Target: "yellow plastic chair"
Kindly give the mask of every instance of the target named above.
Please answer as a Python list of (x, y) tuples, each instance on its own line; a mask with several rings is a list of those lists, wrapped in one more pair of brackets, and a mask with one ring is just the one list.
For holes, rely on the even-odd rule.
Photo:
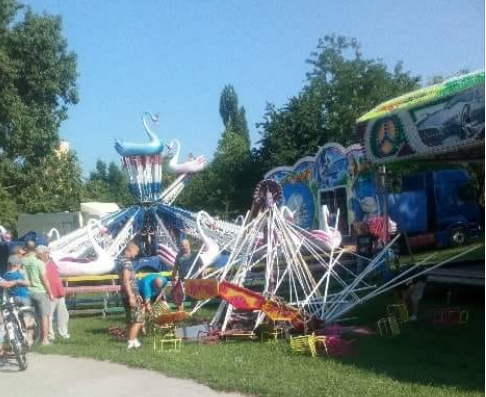
[(380, 319), (377, 324), (378, 326), (379, 335), (383, 337), (391, 337), (396, 336), (400, 334), (400, 329), (399, 324), (396, 318), (390, 316)]
[(397, 319), (398, 323), (405, 323), (409, 321), (409, 314), (407, 308), (404, 304), (391, 304), (387, 305), (387, 313), (389, 317), (394, 317)]
[(313, 334), (309, 335), (294, 337), (290, 336), (290, 344), (291, 348), (294, 353), (310, 353), (312, 357), (316, 357), (318, 355), (317, 342), (323, 337), (317, 337)]

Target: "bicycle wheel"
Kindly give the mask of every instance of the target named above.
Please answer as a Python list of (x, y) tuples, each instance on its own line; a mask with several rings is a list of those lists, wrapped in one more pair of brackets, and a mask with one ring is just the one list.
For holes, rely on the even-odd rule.
[(10, 346), (13, 351), (19, 366), (20, 370), (23, 371), (27, 369), (27, 361), (26, 352), (23, 334), (19, 324), (15, 321), (11, 321), (7, 326), (8, 334), (9, 338)]
[(22, 327), (25, 332), (27, 339), (28, 347), (30, 348), (35, 345), (39, 344), (41, 339), (41, 330), (39, 318), (33, 309), (27, 307), (19, 309), (19, 318)]

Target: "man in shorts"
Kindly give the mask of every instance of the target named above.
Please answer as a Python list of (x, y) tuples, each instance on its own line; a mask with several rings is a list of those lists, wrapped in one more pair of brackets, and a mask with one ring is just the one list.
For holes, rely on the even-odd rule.
[(50, 302), (54, 300), (46, 274), (46, 264), (50, 259), (48, 247), (41, 245), (36, 248), (35, 245), (29, 244), (27, 247), (27, 256), (24, 262), (24, 269), (30, 284), (28, 288), (30, 299), (38, 314), (41, 319), (42, 331), (42, 345), (48, 345), (49, 343), (48, 333), (49, 329)]
[(119, 266), (119, 274), (121, 287), (121, 291), (126, 314), (127, 330), (127, 348), (128, 350), (140, 348), (141, 344), (137, 337), (143, 325), (144, 319), (144, 311), (136, 277), (136, 273), (134, 269), (132, 261), (139, 253), (139, 248), (137, 244), (133, 242), (129, 242), (124, 251), (124, 256), (121, 260)]
[(426, 280), (427, 276), (419, 276), (419, 277), (412, 279), (410, 283), (407, 287), (403, 292), (404, 301), (410, 314), (409, 321), (416, 321), (418, 313), (418, 306), (423, 297), (424, 292), (426, 284)]
[(399, 299), (406, 305), (409, 315), (409, 321), (417, 321), (418, 307), (420, 302), (423, 298), (425, 287), (426, 287), (427, 275), (421, 274), (424, 268), (420, 267), (407, 273), (404, 276), (397, 279), (398, 282), (403, 278), (409, 278), (408, 281), (396, 287), (395, 289)]

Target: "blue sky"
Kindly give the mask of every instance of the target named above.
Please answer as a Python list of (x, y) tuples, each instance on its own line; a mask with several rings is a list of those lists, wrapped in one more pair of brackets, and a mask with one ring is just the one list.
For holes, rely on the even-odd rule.
[(141, 113), (146, 110), (160, 113), (158, 133), (165, 142), (177, 137), (181, 141), (184, 153), (204, 154), (211, 158), (223, 129), (218, 110), (220, 93), (225, 83), (234, 85), (241, 104), (245, 106), (253, 142), (259, 140), (255, 123), (262, 120), (266, 102), (282, 105), (303, 86), (308, 66), (304, 61), (314, 49), (319, 38), (332, 32), (358, 38), (365, 57), (382, 58), (390, 67), (402, 59), (406, 69), (427, 79), (434, 75), (450, 75), (463, 68), (474, 70), (484, 68), (484, 0), (406, 0), (400, 1), (378, 0), (302, 0), (198, 0), (23, 0), (36, 11), (62, 15), (68, 45), (78, 56), (80, 103), (69, 110), (69, 119), (61, 126), (61, 135), (78, 153), (86, 176), (93, 167), (97, 159), (120, 161), (113, 147), (114, 138), (131, 141), (145, 141), (141, 120)]

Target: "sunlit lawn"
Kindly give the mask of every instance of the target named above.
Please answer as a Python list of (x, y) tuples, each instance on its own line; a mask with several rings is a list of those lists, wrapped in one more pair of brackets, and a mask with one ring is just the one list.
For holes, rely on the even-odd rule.
[[(254, 395), (269, 396), (421, 396), (484, 396), (484, 307), (480, 305), (472, 308), (469, 324), (463, 326), (447, 327), (434, 326), (424, 321), (405, 325), (400, 336), (393, 338), (367, 337), (360, 339), (359, 350), (355, 356), (345, 359), (314, 358), (294, 355), (289, 350), (287, 342), (229, 342), (211, 346), (185, 343), (180, 353), (169, 352), (154, 353), (150, 339), (145, 339), (143, 348), (138, 351), (125, 351), (125, 343), (112, 340), (107, 333), (108, 326), (112, 324), (123, 326), (123, 316), (117, 315), (104, 319), (100, 317), (80, 317), (72, 319), (70, 323), (71, 340), (59, 342), (52, 346), (38, 349), (42, 353), (53, 353), (87, 357), (121, 363), (131, 366), (156, 370), (175, 377), (193, 379), (217, 389), (235, 390)], [(393, 299), (389, 295), (362, 308), (351, 316), (359, 316), (356, 322), (372, 326), (379, 317), (384, 315), (385, 305)], [(439, 303), (433, 295), (422, 308), (443, 303), (442, 294)]]
[(468, 244), (464, 246), (441, 249), (434, 248), (419, 252), (413, 255), (413, 260), (410, 255), (404, 255), (400, 256), (400, 263), (403, 265), (411, 265), (414, 259), (416, 263), (426, 259), (429, 255), (435, 254), (433, 258), (429, 259), (431, 263), (439, 263), (455, 256), (463, 252), (472, 247), (478, 247), (478, 248), (456, 259), (456, 261), (460, 262), (484, 260), (485, 256), (485, 243), (484, 234), (481, 237), (473, 240)]

